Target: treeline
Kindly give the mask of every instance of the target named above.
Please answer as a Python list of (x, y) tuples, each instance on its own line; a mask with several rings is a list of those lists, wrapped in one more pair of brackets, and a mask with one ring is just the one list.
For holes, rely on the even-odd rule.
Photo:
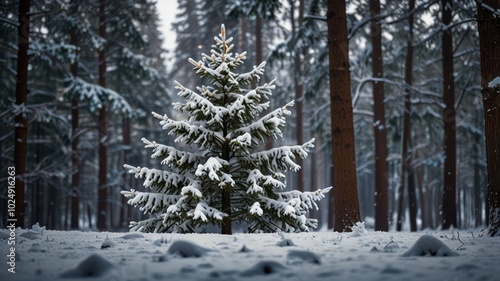
[[(39, 222), (51, 228), (97, 227), (103, 229), (126, 227), (129, 220), (141, 215), (127, 209), (119, 190), (140, 187), (141, 183), (128, 178), (121, 167), (123, 163), (149, 163), (139, 138), (174, 141), (154, 130), (149, 112), (169, 113), (171, 100), (175, 99), (171, 81), (178, 80), (190, 88), (196, 79), (187, 58), (200, 59), (200, 50), (208, 50), (222, 22), (235, 38), (235, 52), (248, 51), (248, 69), (264, 60), (270, 63), (263, 80), (278, 78), (273, 105), (293, 98), (296, 102), (293, 121), (287, 127), (285, 142), (302, 143), (304, 139), (316, 138), (315, 152), (306, 161), (296, 160), (303, 167), (297, 176), (289, 174), (287, 184), (291, 189), (308, 190), (334, 185), (330, 200), (320, 209), (329, 211), (314, 214), (324, 225), (337, 230), (350, 230), (337, 222), (346, 213), (372, 224), (377, 230), (482, 227), (490, 224), (499, 208), (499, 180), (493, 164), (499, 162), (498, 131), (491, 130), (498, 121), (498, 90), (487, 86), (499, 73), (496, 65), (484, 66), (498, 58), (498, 26), (489, 22), (499, 13), (495, 1), (408, 0), (402, 1), (355, 0), (345, 2), (345, 20), (339, 20), (327, 1), (276, 0), (220, 1), (178, 0), (178, 14), (173, 26), (177, 42), (170, 64), (171, 73), (164, 73), (156, 7), (151, 1), (71, 1), (65, 4), (31, 0), (29, 35), (28, 102), (23, 106), (15, 102), (18, 54), (17, 29), (20, 25), (17, 1), (4, 1), (0, 17), (2, 78), (1, 121), (1, 164), (3, 171), (20, 161), (12, 144), (17, 138), (14, 133), (14, 116), (22, 116), (28, 124), (26, 173), (17, 170), (17, 178), (26, 184), (26, 224)], [(336, 147), (336, 135), (345, 136), (339, 125), (352, 128), (354, 143)], [(332, 65), (338, 63), (348, 74), (348, 88), (332, 75)], [(351, 107), (352, 121), (340, 121), (336, 108), (342, 101)], [(340, 28), (328, 29), (329, 19), (334, 26), (345, 25), (345, 34), (339, 34)], [(337, 90), (351, 97), (340, 101), (334, 94)], [(355, 165), (345, 156), (355, 152)], [(6, 193), (2, 193), (2, 204), (6, 204)], [(333, 50), (332, 42), (342, 42)], [(268, 148), (273, 146), (273, 140), (268, 140)]]
[[(130, 159), (139, 158), (139, 162), (149, 161), (144, 155), (138, 154), (143, 150), (141, 144), (131, 141), (146, 135), (157, 134), (152, 129), (149, 113), (153, 110), (160, 111), (170, 103), (164, 58), (166, 53), (162, 48), (162, 36), (158, 28), (160, 22), (154, 1), (32, 1), (3, 1), (0, 7), (0, 62), (1, 92), (0, 107), (2, 135), (0, 143), (2, 169), (13, 166), (16, 172), (16, 213), (19, 225), (29, 226), (37, 222), (53, 229), (73, 229), (84, 228), (117, 229), (138, 214), (125, 208), (119, 190), (128, 189), (122, 164)], [(2, 187), (1, 210), (7, 210), (7, 194)], [(7, 220), (7, 213), (2, 211), (2, 227)]]

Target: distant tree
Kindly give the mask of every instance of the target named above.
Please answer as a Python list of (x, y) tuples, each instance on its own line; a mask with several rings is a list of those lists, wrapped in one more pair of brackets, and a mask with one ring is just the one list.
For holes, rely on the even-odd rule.
[[(98, 127), (99, 158), (98, 191), (97, 228), (104, 231), (110, 225), (106, 222), (110, 220), (106, 218), (109, 216), (108, 209), (107, 178), (107, 150), (108, 119), (108, 115), (106, 105), (103, 104), (99, 110)], [(106, 51), (105, 47), (98, 50), (98, 83), (102, 88), (106, 88), (106, 74), (107, 70)], [(106, 12), (107, 5), (106, 4), (106, 0), (100, 0), (98, 4), (98, 19), (99, 17), (98, 26), (98, 33), (102, 40), (106, 40), (106, 23), (107, 19)]]
[[(296, 124), (296, 139), (298, 143), (302, 143), (304, 138), (304, 129), (303, 104), (304, 106), (303, 85), (304, 81), (302, 73), (302, 66), (303, 50), (295, 50), (294, 59), (294, 78), (295, 98), (297, 111)], [(304, 11), (304, 1), (302, 0), (299, 1), (298, 10), (298, 19), (295, 18), (295, 13), (296, 7), (295, 0), (290, 0), (290, 14), (292, 29), (292, 33), (298, 33), (299, 27), (302, 24)], [(297, 187), (299, 191), (304, 191), (304, 173), (302, 169), (297, 172), (298, 187)], [(298, 157), (297, 162), (298, 166), (302, 166), (302, 159)]]
[(442, 22), (444, 29), (442, 33), (442, 58), (443, 68), (442, 72), (443, 78), (443, 100), (445, 106), (443, 110), (444, 134), (444, 177), (443, 186), (442, 209), (443, 219), (442, 228), (447, 229), (453, 226), (457, 227), (456, 180), (456, 121), (455, 98), (454, 68), (453, 65), (454, 60), (453, 39), (451, 26), (449, 26), (452, 21), (453, 13), (453, 0), (441, 0)]
[(329, 66), (330, 84), (331, 131), (332, 142), (333, 164), (333, 180), (334, 192), (330, 196), (330, 204), (334, 204), (334, 213), (329, 215), (329, 222), (334, 221), (334, 230), (341, 232), (349, 232), (356, 222), (361, 220), (358, 197), (356, 172), (352, 101), (350, 87), (349, 54), (347, 32), (346, 9), (346, 4), (344, 0), (339, 1), (328, 1), (327, 23), (328, 29)]
[(412, 78), (413, 74), (414, 32), (414, 18), (415, 0), (410, 0), (408, 10), (408, 31), (404, 78), (405, 82), (404, 99), (403, 130), (402, 138), (401, 163), (401, 176), (398, 191), (398, 199), (399, 197), (397, 212), (396, 230), (401, 232), (403, 223), (402, 220), (404, 192), (405, 186), (407, 184), (410, 201), (409, 203), (410, 215), (410, 227), (411, 231), (417, 231), (416, 218), (416, 199), (414, 174), (411, 168), (412, 158), (412, 154), (408, 152), (410, 150), (411, 122), (411, 102), (412, 92), (411, 88), (413, 83)]
[(374, 174), (375, 178), (375, 230), (388, 231), (388, 184), (387, 157), (387, 139), (385, 110), (384, 85), (384, 81), (376, 81), (384, 79), (383, 67), (382, 44), (382, 28), (380, 22), (380, 0), (370, 0), (371, 31), (372, 47), (372, 68), (374, 81), (373, 84), (373, 99), (374, 117), (373, 124), (375, 144), (375, 170)]
[(23, 0), (19, 3), (18, 26), (18, 37), (17, 69), (16, 104), (20, 109), (15, 116), (15, 143), (14, 148), (15, 170), (15, 199), (17, 203), (15, 212), (16, 226), (24, 229), (25, 223), (25, 210), (24, 206), (25, 202), (25, 178), (27, 155), (28, 143), (27, 145), (28, 135), (28, 123), (25, 110), (28, 102), (28, 78), (29, 56), (28, 52), (30, 36), (30, 0)]
[[(71, 133), (72, 165), (73, 175), (72, 173), (71, 188), (71, 229), (79, 229), (79, 219), (80, 207), (79, 209), (80, 202), (79, 198), (80, 172), (80, 159), (78, 146), (79, 144), (79, 136), (80, 130), (79, 125), (79, 104), (78, 99), (76, 96), (71, 99), (71, 122), (72, 126)], [(71, 75), (76, 78), (78, 75), (78, 60), (76, 59), (70, 66)], [(74, 46), (78, 46), (78, 41), (77, 36), (75, 31), (72, 31), (70, 35), (70, 43)]]
[(476, 1), (477, 7), (478, 17), (477, 17), (480, 43), (481, 61), (481, 90), (483, 101), (485, 124), (486, 149), (487, 167), (488, 176), (487, 183), (487, 207), (489, 204), (489, 235), (494, 236), (500, 235), (500, 172), (500, 131), (499, 127), (500, 121), (500, 65), (498, 61), (500, 58), (500, 28), (498, 24), (498, 18), (500, 15), (500, 4), (496, 1)]
[(200, 61), (189, 59), (197, 74), (211, 84), (197, 87), (196, 93), (176, 82), (179, 95), (185, 102), (174, 103), (174, 109), (187, 114), (188, 120), (175, 121), (164, 115), (154, 114), (167, 134), (178, 136), (174, 141), (191, 146), (193, 153), (142, 138), (147, 148), (153, 148), (152, 158), (162, 158), (161, 163), (168, 166), (169, 170), (164, 170), (124, 165), (135, 176), (144, 180), (144, 186), (152, 191), (122, 191), (123, 195), (129, 198), (128, 203), (155, 217), (143, 221), (130, 223), (131, 230), (146, 232), (168, 232), (173, 231), (192, 232), (203, 226), (220, 224), (222, 234), (232, 234), (232, 223), (246, 223), (248, 232), (273, 232), (278, 230), (291, 231), (306, 231), (317, 226), (317, 220), (305, 218), (308, 210), (317, 206), (315, 202), (323, 198), (330, 188), (320, 189), (314, 192), (301, 192), (297, 191), (279, 192), (286, 187), (282, 171), (290, 170), (295, 171), (301, 168), (293, 161), (297, 157), (305, 158), (315, 139), (301, 145), (285, 146), (263, 151), (257, 149), (270, 137), (282, 137), (285, 120), (284, 115), (290, 115), (288, 108), (293, 102), (261, 116), (269, 106), (268, 98), (275, 87), (274, 80), (256, 88), (247, 89), (241, 88), (260, 78), (264, 71), (265, 63), (260, 64), (247, 73), (236, 73), (237, 68), (243, 64), (246, 53), (232, 53), (232, 38), (226, 38), (226, 29), (222, 26), (220, 36), (215, 38), (216, 43), (209, 55), (203, 54)]

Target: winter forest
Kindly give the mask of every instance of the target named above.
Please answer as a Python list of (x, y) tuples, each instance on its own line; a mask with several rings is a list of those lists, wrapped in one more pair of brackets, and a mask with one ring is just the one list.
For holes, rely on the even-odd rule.
[(240, 232), (311, 231), (316, 228), (349, 233), (358, 222), (364, 222), (367, 228), (384, 231), (419, 231), (427, 229), (486, 229), (490, 236), (498, 235), (500, 224), (500, 77), (500, 4), (495, 0), (321, 1), (286, 0), (211, 1), (179, 0), (171, 28), (175, 35), (175, 45), (165, 47), (156, 1), (105, 0), (71, 1), (32, 0), (18, 1), (3, 0), (0, 7), (0, 119), (1, 213), (0, 228), (6, 228), (13, 216), (17, 226), (27, 228), (37, 223), (51, 230), (77, 230), (165, 232)]

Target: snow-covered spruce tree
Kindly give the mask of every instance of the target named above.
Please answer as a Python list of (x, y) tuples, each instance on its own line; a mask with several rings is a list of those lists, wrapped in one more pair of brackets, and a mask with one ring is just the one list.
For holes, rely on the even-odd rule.
[(294, 162), (295, 156), (305, 158), (315, 139), (301, 145), (285, 146), (265, 151), (259, 150), (268, 137), (281, 137), (285, 122), (284, 116), (290, 114), (289, 108), (293, 102), (266, 114), (262, 114), (269, 106), (269, 98), (275, 86), (273, 81), (249, 90), (241, 87), (250, 84), (252, 79), (258, 80), (264, 71), (265, 62), (253, 67), (251, 72), (239, 74), (235, 72), (245, 59), (246, 52), (232, 54), (232, 38), (226, 38), (225, 29), (222, 24), (221, 33), (215, 40), (210, 55), (202, 54), (201, 61), (189, 60), (199, 76), (209, 81), (210, 85), (197, 87), (197, 91), (187, 89), (177, 82), (178, 95), (186, 102), (173, 104), (174, 109), (187, 114), (188, 120), (177, 121), (153, 112), (162, 127), (168, 134), (177, 136), (175, 142), (189, 145), (194, 152), (185, 151), (142, 138), (146, 148), (153, 149), (152, 158), (160, 158), (163, 165), (167, 166), (165, 170), (123, 165), (135, 176), (144, 180), (145, 191), (122, 191), (123, 195), (129, 198), (128, 203), (139, 208), (146, 214), (153, 215), (148, 220), (130, 223), (131, 231), (152, 232), (194, 232), (207, 225), (220, 225), (222, 234), (232, 234), (232, 223), (243, 223), (249, 232), (298, 231), (308, 231), (317, 226), (317, 220), (305, 217), (312, 207), (318, 208), (315, 201), (321, 200), (331, 187), (312, 192), (284, 191), (285, 187), (283, 171), (289, 170), (296, 171), (301, 168)]

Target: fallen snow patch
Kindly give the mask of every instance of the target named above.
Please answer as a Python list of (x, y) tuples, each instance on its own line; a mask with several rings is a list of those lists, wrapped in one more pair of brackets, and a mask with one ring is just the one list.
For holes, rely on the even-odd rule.
[(426, 234), (420, 237), (410, 249), (402, 255), (406, 257), (411, 256), (458, 256), (459, 254), (453, 251), (441, 241), (431, 235)]
[(304, 262), (314, 264), (321, 264), (320, 259), (317, 255), (313, 253), (308, 251), (298, 250), (293, 250), (289, 252), (287, 256), (288, 260), (288, 264), (295, 264)]
[(184, 258), (195, 257), (197, 258), (205, 255), (210, 250), (202, 247), (191, 242), (187, 241), (179, 240), (180, 241), (175, 241), (170, 247), (167, 252), (172, 255), (177, 255)]
[(242, 277), (250, 277), (258, 275), (267, 275), (285, 271), (286, 267), (280, 263), (275, 261), (269, 260), (264, 260), (266, 261), (261, 261), (259, 262), (255, 265), (247, 270), (243, 271), (240, 275)]
[(101, 256), (97, 254), (93, 254), (78, 264), (76, 268), (68, 270), (60, 275), (61, 278), (81, 278), (100, 277), (105, 275), (116, 266)]

